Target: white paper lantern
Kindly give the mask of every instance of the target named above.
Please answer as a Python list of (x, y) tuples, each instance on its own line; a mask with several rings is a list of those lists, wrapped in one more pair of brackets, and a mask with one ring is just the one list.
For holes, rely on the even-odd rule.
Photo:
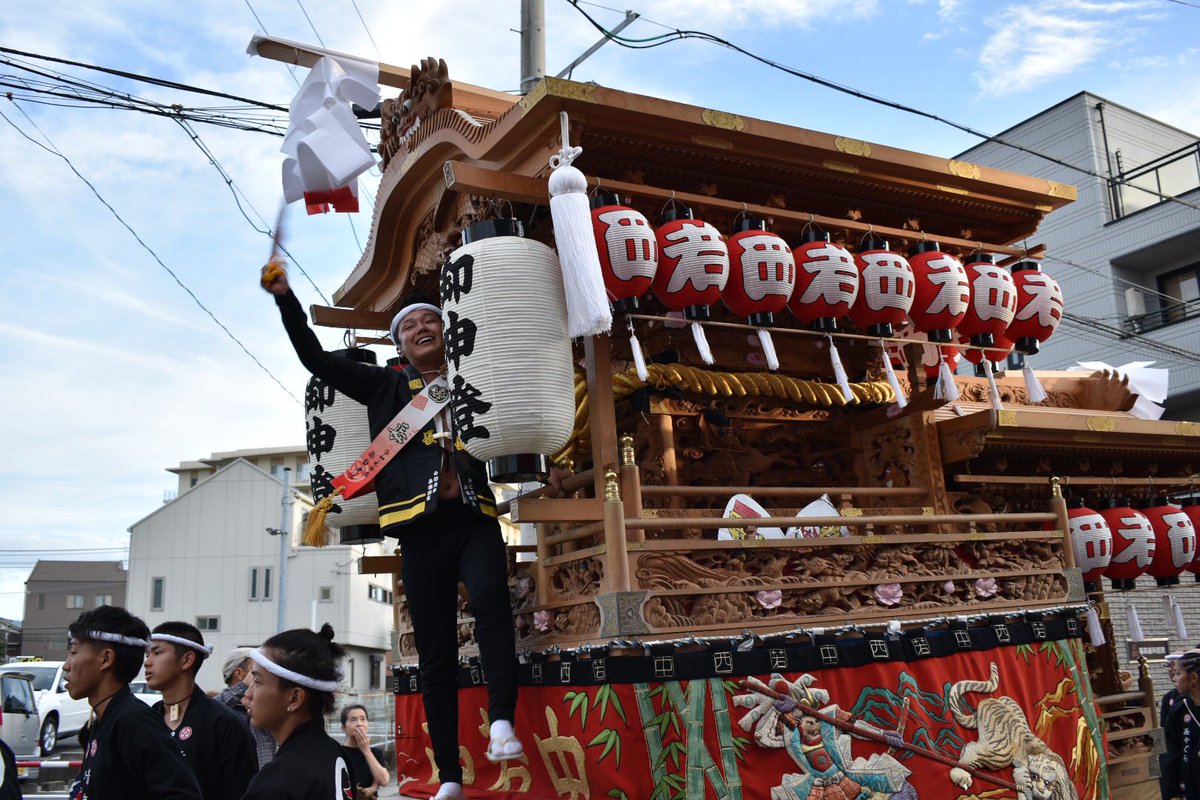
[(538, 454), (545, 457), (558, 451), (568, 442), (574, 427), (574, 375), (563, 285), (558, 257), (547, 245), (511, 234), (521, 232), (520, 222), (495, 219), (472, 226), (463, 237), (467, 243), (453, 252), (442, 272), (441, 293), (448, 376), (452, 392), (451, 411), (457, 434), (469, 455), (489, 463), (492, 480), (504, 482), (541, 473), (545, 466), (526, 472), (518, 456)]
[[(345, 471), (363, 452), (371, 442), (370, 432), (366, 408), (317, 377), (312, 377), (307, 384), (305, 398), (306, 426), (306, 443), (311, 471), (310, 479), (314, 500), (318, 501), (332, 493), (331, 481)], [(339, 498), (335, 501), (341, 512), (329, 514), (328, 523), (331, 527), (342, 529), (354, 526), (378, 526), (378, 503), (375, 492), (371, 492), (346, 500)], [(374, 363), (374, 354), (366, 349), (340, 350), (338, 354), (364, 363)]]

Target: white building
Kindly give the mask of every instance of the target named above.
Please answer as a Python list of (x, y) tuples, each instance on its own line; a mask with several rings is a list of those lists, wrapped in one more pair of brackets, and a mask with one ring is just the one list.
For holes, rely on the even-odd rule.
[(127, 607), (152, 627), (169, 619), (195, 623), (216, 650), (199, 674), (199, 684), (207, 690), (221, 688), (220, 664), (234, 646), (256, 646), (276, 632), (280, 592), (280, 538), (267, 532), (281, 527), (284, 469), (291, 469), (293, 502), (288, 523), (285, 628), (317, 627), (328, 621), (349, 657), (345, 665), (347, 692), (363, 693), (387, 688), (385, 661), (393, 625), (391, 575), (358, 575), (361, 555), (388, 555), (395, 543), (317, 548), (300, 546), (303, 516), (312, 506), (306, 480), (294, 481), (307, 476), (307, 455), (303, 447), (268, 450), (245, 450), (214, 454), (210, 459), (185, 462), (169, 470), (179, 475), (179, 495), (131, 526)]
[[(1198, 136), (1083, 91), (999, 134), (998, 138), (1090, 171), (1099, 178), (991, 140), (974, 147), (955, 158), (1078, 187), (1077, 200), (1048, 214), (1029, 244), (1046, 244), (1045, 269), (1063, 285), (1066, 312), (1060, 328), (1031, 362), (1035, 369), (1062, 369), (1078, 361), (1103, 361), (1116, 367), (1132, 361), (1153, 361), (1171, 371), (1165, 419), (1200, 420), (1200, 292), (1200, 156)], [(1182, 204), (1165, 198), (1180, 197)]]

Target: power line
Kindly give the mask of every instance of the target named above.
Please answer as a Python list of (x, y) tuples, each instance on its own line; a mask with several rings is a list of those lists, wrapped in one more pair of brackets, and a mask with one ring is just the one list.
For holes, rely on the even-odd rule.
[(364, 18), (357, 4), (356, 0), (350, 0), (351, 3), (365, 31), (375, 50), (377, 57), (382, 58), (381, 53), (376, 42), (375, 41), (369, 27), (366, 23)]
[(301, 402), (216, 316), (177, 275), (103, 197), (92, 183), (78, 171), (71, 160), (57, 148), (45, 133), (14, 100), (14, 106), (44, 138), (49, 146), (44, 145), (27, 134), (9, 118), (0, 111), (0, 117), (31, 143), (63, 160), (71, 171), (84, 182), (101, 203), (110, 211), (117, 220), (152, 257), (174, 280), (232, 341), (297, 404)]
[(301, 0), (296, 0), (297, 4), (298, 5), (314, 34), (317, 38), (320, 45), (324, 48), (326, 47), (325, 43), (316, 28), (312, 20), (304, 6)]
[(670, 33), (638, 39), (618, 35), (606, 28), (580, 7), (581, 0), (565, 0), (570, 4), (609, 40), (628, 49), (650, 49), (686, 39), (696, 39), (719, 45), (779, 71), (863, 100), (935, 121), (990, 142), (1017, 150), (1103, 181), (1108, 181), (1131, 187), (1157, 197), (1161, 201), (1170, 201), (1200, 211), (1200, 205), (1138, 185), (1121, 178), (1111, 178), (1094, 171), (953, 121), (931, 112), (871, 94), (788, 66), (748, 50), (718, 36), (702, 31), (676, 29)]

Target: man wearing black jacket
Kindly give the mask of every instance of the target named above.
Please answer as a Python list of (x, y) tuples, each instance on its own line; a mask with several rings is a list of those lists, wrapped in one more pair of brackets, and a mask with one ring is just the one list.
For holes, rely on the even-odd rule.
[(144, 661), (147, 686), (160, 692), (163, 698), (151, 707), (159, 713), (196, 778), (205, 800), (240, 800), (258, 769), (255, 746), (248, 727), (228, 708), (210, 697), (196, 685), (196, 676), (203, 662), (211, 653), (198, 629), (186, 622), (165, 622), (156, 627), (150, 637), (151, 646)]
[(130, 692), (128, 685), (139, 673), (150, 633), (145, 623), (122, 608), (105, 606), (83, 613), (69, 628), (70, 644), (68, 657), (63, 667), (68, 694), (75, 700), (87, 698), (94, 715), (78, 781), (81, 788), (80, 800), (202, 800), (201, 790), (160, 717)]
[[(517, 694), (515, 640), (507, 580), (506, 551), (484, 465), (463, 450), (450, 414), (442, 410), (374, 478), (383, 533), (398, 539), (403, 558), (402, 575), (418, 651), (424, 704), (434, 754), (442, 785), (434, 800), (455, 800), (464, 796), (458, 752), (457, 656), (457, 585), (461, 579), (467, 588), (489, 695), (490, 739), (486, 756), (494, 762), (521, 757), (523, 749), (512, 728)], [(301, 362), (312, 374), (367, 408), (371, 437), (378, 435), (424, 388), (447, 370), (440, 309), (420, 302), (403, 308), (392, 320), (391, 335), (408, 366), (402, 371), (360, 363), (325, 352), (310, 327), (299, 301), (289, 289), (286, 276), (277, 276), (264, 267), (264, 288), (274, 296), (286, 331)]]

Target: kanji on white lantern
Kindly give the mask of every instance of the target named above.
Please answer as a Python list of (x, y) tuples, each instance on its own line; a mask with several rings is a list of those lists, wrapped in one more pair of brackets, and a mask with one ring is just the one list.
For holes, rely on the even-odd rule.
[(850, 318), (869, 335), (885, 337), (892, 336), (895, 328), (903, 325), (913, 305), (915, 290), (912, 268), (904, 257), (889, 250), (889, 242), (872, 234), (865, 238), (863, 247), (855, 257), (860, 276), (860, 288), (849, 314)]
[(1100, 513), (1090, 508), (1085, 507), (1082, 499), (1072, 500), (1068, 513), (1075, 564), (1082, 572), (1082, 577), (1086, 584), (1091, 584), (1088, 591), (1095, 591), (1100, 578), (1111, 562), (1113, 546), (1113, 536), (1106, 520)]
[(1131, 507), (1128, 499), (1118, 500), (1110, 500), (1110, 507), (1099, 511), (1109, 525), (1113, 540), (1113, 554), (1109, 565), (1102, 574), (1111, 579), (1114, 590), (1125, 591), (1134, 588), (1136, 578), (1147, 571), (1155, 555), (1156, 543), (1154, 530), (1149, 520), (1140, 512)]
[[(306, 446), (309, 458), (312, 499), (319, 501), (331, 495), (335, 489), (331, 483), (356, 461), (372, 440), (365, 406), (337, 391), (327, 382), (314, 376), (308, 381), (305, 394)], [(357, 495), (350, 501), (339, 497), (333, 511), (327, 519), (328, 525), (338, 529), (341, 544), (363, 544), (382, 541), (379, 524), (377, 497), (373, 491)], [(355, 348), (334, 352), (338, 356), (362, 363), (375, 364), (375, 354), (367, 349)]]
[(718, 301), (728, 281), (730, 268), (727, 246), (719, 231), (707, 222), (694, 219), (691, 208), (674, 206), (663, 214), (664, 222), (655, 232), (659, 250), (659, 262), (652, 287), (659, 300), (670, 309), (683, 312), (685, 318), (691, 321), (691, 330), (702, 359), (707, 365), (715, 362), (700, 322), (712, 318), (709, 306)]
[(735, 225), (737, 232), (727, 240), (730, 269), (728, 281), (721, 295), (724, 304), (734, 313), (747, 319), (748, 324), (755, 325), (769, 370), (779, 369), (779, 362), (768, 330), (774, 323), (774, 314), (784, 309), (794, 290), (796, 277), (796, 270), (791, 249), (779, 235), (766, 231), (766, 221), (748, 216), (737, 219)]
[(1178, 576), (1189, 566), (1196, 556), (1196, 531), (1191, 520), (1181, 507), (1169, 503), (1166, 497), (1157, 497), (1152, 505), (1143, 510), (1144, 516), (1149, 520), (1154, 531), (1156, 546), (1155, 554), (1147, 573), (1155, 577), (1159, 586), (1168, 586), (1179, 583)]
[(543, 243), (523, 238), (523, 227), (518, 220), (502, 219), (475, 223), (463, 233), (464, 244), (452, 253), (442, 270), (440, 284), (446, 357), (451, 394), (450, 409), (454, 431), (470, 455), (486, 462), (494, 482), (513, 482), (544, 478), (549, 468), (547, 456), (560, 450), (568, 441), (574, 426), (574, 378), (564, 290), (557, 256)]
[(1016, 289), (1012, 277), (1007, 270), (995, 264), (992, 255), (987, 253), (972, 253), (964, 263), (970, 284), (971, 298), (967, 312), (957, 326), (958, 333), (972, 344), (978, 346), (991, 346), (995, 336), (1005, 333), (1015, 314), (1016, 306)]

